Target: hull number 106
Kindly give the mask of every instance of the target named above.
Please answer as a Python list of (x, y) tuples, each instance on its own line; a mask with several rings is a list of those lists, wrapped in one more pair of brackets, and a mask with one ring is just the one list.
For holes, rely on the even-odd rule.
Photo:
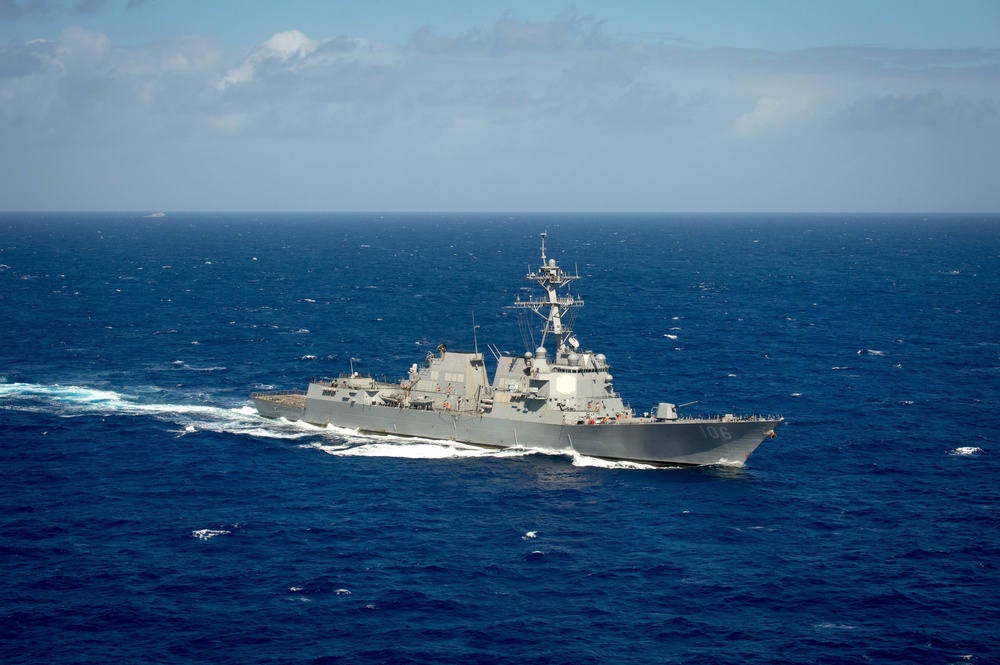
[(732, 437), (727, 427), (723, 426), (718, 427), (710, 425), (699, 425), (699, 428), (705, 438), (709, 438), (715, 440), (724, 440), (729, 441)]

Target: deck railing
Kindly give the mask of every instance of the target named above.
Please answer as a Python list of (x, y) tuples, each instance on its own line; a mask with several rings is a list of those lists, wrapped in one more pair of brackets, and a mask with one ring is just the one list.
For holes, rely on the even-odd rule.
[(264, 391), (252, 392), (250, 396), (252, 398), (250, 399), (270, 397), (306, 395), (308, 393), (305, 390), (297, 389), (291, 390)]

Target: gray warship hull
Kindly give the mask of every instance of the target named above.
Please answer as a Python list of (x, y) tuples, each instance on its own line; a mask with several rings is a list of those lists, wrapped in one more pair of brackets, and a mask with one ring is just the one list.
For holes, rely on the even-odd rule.
[[(394, 384), (351, 372), (336, 379), (313, 380), (306, 391), (253, 392), (251, 398), (261, 416), (353, 429), (366, 433), (453, 441), (485, 447), (570, 451), (586, 456), (659, 465), (741, 465), (765, 439), (774, 437), (781, 416), (738, 416), (731, 414), (709, 418), (681, 418), (673, 403), (661, 402), (640, 416), (613, 390), (610, 366), (603, 354), (583, 349), (562, 318), (568, 310), (584, 305), (579, 297), (558, 292), (580, 277), (563, 272), (554, 260), (546, 260), (542, 233), (542, 266), (525, 277), (545, 289), (545, 298), (515, 301), (513, 307), (540, 315), (544, 321), (541, 345), (522, 355), (505, 355), (490, 346), (496, 364), (493, 380), (488, 382), (483, 354), (448, 351), (443, 344), (425, 358), (423, 365), (413, 364), (406, 377)], [(545, 340), (555, 338), (555, 352), (550, 355)]]
[[(741, 466), (762, 441), (772, 436), (781, 419), (755, 419), (739, 418), (658, 420), (640, 417), (606, 422), (567, 424), (493, 417), (486, 414), (414, 409), (311, 398), (304, 394), (253, 393), (252, 398), (260, 414), (269, 418), (282, 418), (318, 426), (332, 425), (365, 433), (452, 441), (491, 448), (516, 448), (573, 452), (590, 457), (638, 462), (655, 465), (712, 465)], [(325, 384), (313, 384), (322, 390)]]

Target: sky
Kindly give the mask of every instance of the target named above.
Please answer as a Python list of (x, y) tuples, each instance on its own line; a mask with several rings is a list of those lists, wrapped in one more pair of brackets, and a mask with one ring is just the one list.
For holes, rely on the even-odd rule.
[(0, 211), (305, 211), (674, 212), (1000, 212), (1000, 0), (668, 0), (488, 1), (194, 0), (0, 0)]

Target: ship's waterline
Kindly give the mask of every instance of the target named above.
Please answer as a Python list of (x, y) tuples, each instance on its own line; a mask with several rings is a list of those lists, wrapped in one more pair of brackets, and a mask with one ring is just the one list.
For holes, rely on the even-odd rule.
[[(519, 356), (503, 355), (491, 347), (496, 364), (493, 381), (488, 381), (483, 353), (448, 351), (443, 344), (420, 365), (413, 364), (405, 378), (394, 384), (352, 372), (333, 380), (313, 380), (306, 391), (254, 392), (251, 397), (261, 416), (353, 428), (370, 433), (445, 440), (497, 448), (523, 447), (544, 450), (571, 450), (591, 457), (670, 465), (742, 465), (750, 455), (784, 420), (779, 416), (738, 416), (730, 414), (711, 418), (681, 418), (674, 403), (661, 402), (647, 413), (638, 414), (615, 391), (606, 356), (583, 349), (564, 319), (567, 312), (584, 304), (582, 299), (568, 293), (568, 286), (580, 277), (564, 272), (554, 259), (546, 259), (544, 232), (541, 245), (541, 267), (525, 277), (545, 290), (544, 298), (515, 301), (513, 307), (538, 314), (543, 320), (540, 346)], [(550, 340), (555, 352), (550, 354), (545, 342)]]

